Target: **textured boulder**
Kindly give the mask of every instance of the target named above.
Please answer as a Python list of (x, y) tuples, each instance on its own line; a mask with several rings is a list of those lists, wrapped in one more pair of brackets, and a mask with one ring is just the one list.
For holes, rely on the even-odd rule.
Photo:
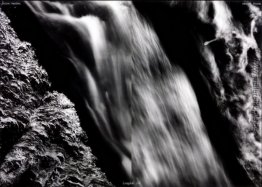
[[(202, 31), (200, 38), (206, 42), (200, 41), (199, 47), (204, 59), (204, 62), (211, 76), (205, 75), (211, 91), (215, 99), (221, 113), (231, 122), (232, 134), (236, 139), (240, 153), (238, 159), (245, 169), (250, 178), (259, 187), (262, 181), (262, 148), (261, 144), (262, 136), (262, 129), (261, 118), (262, 114), (261, 89), (261, 50), (255, 37), (256, 33), (262, 30), (259, 20), (261, 19), (262, 13), (260, 8), (250, 3), (240, 4), (221, 2), (208, 2), (206, 3), (199, 3), (198, 6), (206, 9), (198, 12), (199, 19), (214, 28), (215, 34), (213, 40), (209, 40)], [(207, 12), (213, 7), (214, 15), (212, 18)], [(239, 10), (240, 10), (243, 15), (240, 15)]]
[(95, 165), (95, 158), (92, 154), (90, 149), (87, 145), (87, 136), (79, 124), (79, 120), (73, 105), (64, 95), (51, 90), (47, 74), (37, 63), (34, 56), (34, 53), (29, 44), (19, 40), (13, 30), (9, 25), (9, 21), (5, 15), (0, 11), (0, 186), (80, 186), (113, 186), (107, 180), (104, 174)]

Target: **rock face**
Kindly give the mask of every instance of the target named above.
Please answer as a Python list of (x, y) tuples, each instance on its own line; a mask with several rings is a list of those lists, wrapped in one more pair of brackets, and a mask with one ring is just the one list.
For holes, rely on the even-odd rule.
[(35, 59), (33, 50), (31, 49), (30, 44), (20, 41), (13, 30), (9, 25), (9, 21), (5, 15), (0, 11), (0, 186), (60, 186), (113, 186), (107, 180), (104, 174), (94, 165), (95, 158), (92, 154), (90, 149), (87, 145), (87, 136), (80, 126), (78, 117), (72, 103), (62, 94), (51, 90), (47, 74), (37, 63)]
[[(262, 14), (260, 8), (250, 3), (242, 4), (238, 4), (222, 2), (202, 2), (197, 5), (201, 10), (198, 11), (198, 19), (215, 29), (212, 41), (206, 37), (204, 32), (199, 31), (201, 40), (199, 43), (199, 48), (204, 59), (204, 63), (209, 71), (205, 75), (211, 92), (221, 113), (230, 121), (232, 129), (232, 135), (236, 139), (240, 153), (238, 158), (252, 180), (258, 187), (262, 181), (262, 148), (261, 144), (262, 136), (262, 129), (261, 118), (262, 114), (261, 89), (261, 50), (258, 45), (259, 41), (256, 40), (255, 35), (257, 32), (261, 32), (261, 24), (259, 24)], [(209, 16), (210, 8), (214, 11), (213, 16)], [(244, 16), (238, 14), (239, 9)]]
[[(262, 139), (262, 129), (261, 75), (261, 34), (262, 30), (261, 21), (261, 4), (257, 3), (244, 3), (216, 1), (200, 1), (184, 3), (176, 1), (167, 5), (162, 5), (163, 14), (155, 16), (155, 12), (160, 10), (162, 6), (157, 6), (152, 10), (137, 3), (137, 7), (140, 8), (153, 24), (156, 31), (169, 57), (181, 60), (180, 64), (188, 74), (196, 92), (205, 124), (209, 131), (212, 143), (223, 160), (231, 179), (236, 186), (251, 186), (238, 181), (244, 178), (236, 174), (241, 169), (233, 169), (233, 163), (240, 164), (244, 171), (256, 186), (260, 186), (262, 181), (262, 147), (261, 143)], [(222, 120), (214, 120), (217, 115), (221, 115), (216, 119), (224, 119)], [(166, 23), (161, 20), (172, 20)]]

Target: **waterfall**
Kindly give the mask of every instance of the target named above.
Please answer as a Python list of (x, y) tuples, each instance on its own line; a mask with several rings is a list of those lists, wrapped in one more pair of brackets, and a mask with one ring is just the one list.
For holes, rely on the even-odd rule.
[[(183, 69), (172, 64), (166, 55), (154, 30), (136, 10), (131, 2), (112, 1), (68, 2), (51, 2), (29, 1), (27, 5), (35, 15), (43, 28), (57, 46), (61, 55), (75, 68), (80, 82), (76, 82), (75, 91), (79, 93), (85, 102), (86, 109), (92, 117), (102, 136), (121, 157), (122, 166), (132, 182), (128, 185), (147, 187), (180, 186), (184, 187), (195, 186), (203, 187), (218, 186), (222, 187), (231, 186), (224, 170), (211, 144), (201, 117), (199, 106), (193, 89)], [(222, 24), (219, 20), (218, 24)]]

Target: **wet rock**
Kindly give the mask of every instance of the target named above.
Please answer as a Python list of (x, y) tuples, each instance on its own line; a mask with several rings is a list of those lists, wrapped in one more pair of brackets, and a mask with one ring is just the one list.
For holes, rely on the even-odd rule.
[[(113, 186), (107, 181), (106, 177), (95, 164), (95, 158), (87, 144), (87, 136), (80, 126), (79, 120), (73, 105), (63, 94), (51, 90), (50, 83), (46, 71), (41, 67), (37, 63), (34, 52), (31, 48), (29, 43), (21, 42), (17, 37), (14, 31), (9, 25), (9, 19), (0, 11), (0, 104), (0, 186), (47, 186), (52, 187), (57, 186)], [(98, 184), (97, 185), (97, 181), (102, 181)]]

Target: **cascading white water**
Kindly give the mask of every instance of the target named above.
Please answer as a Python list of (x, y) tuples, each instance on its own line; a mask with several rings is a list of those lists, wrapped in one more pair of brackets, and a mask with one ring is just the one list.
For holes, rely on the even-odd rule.
[(90, 2), (65, 3), (49, 2), (26, 2), (36, 16), (43, 27), (59, 48), (61, 53), (73, 64), (78, 75), (81, 79), (81, 88), (75, 88), (85, 100), (86, 107), (95, 121), (103, 136), (112, 146), (122, 158), (122, 165), (126, 172), (134, 182), (134, 186), (150, 187), (159, 186), (196, 186), (203, 187), (218, 186), (225, 187), (230, 185), (221, 165), (213, 150), (205, 130), (195, 94), (183, 70), (178, 67), (172, 66), (161, 47), (157, 37), (153, 30), (136, 11), (131, 2), (115, 2), (94, 1)]

